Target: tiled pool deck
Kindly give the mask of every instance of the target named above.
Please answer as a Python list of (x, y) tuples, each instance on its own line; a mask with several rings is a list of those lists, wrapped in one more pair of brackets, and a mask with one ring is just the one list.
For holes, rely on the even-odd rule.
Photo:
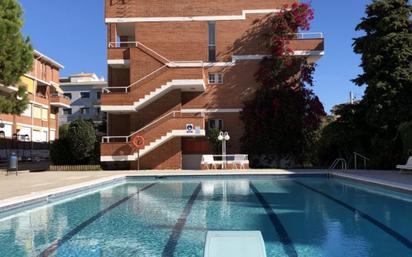
[[(127, 176), (168, 176), (231, 175), (282, 175), (305, 174), (328, 174), (329, 170), (295, 170), (268, 169), (264, 170), (246, 170), (224, 171), (220, 170), (194, 171), (158, 170), (142, 171), (110, 171), (82, 172), (50, 172), (28, 173), (22, 173), (17, 176), (14, 174), (5, 175), (5, 173), (0, 173), (0, 211), (8, 209), (8, 206), (18, 205), (43, 199), (47, 199), (50, 195), (56, 195), (77, 190), (80, 188), (96, 186), (105, 183), (109, 183), (117, 179), (121, 179)], [(401, 174), (397, 171), (358, 171), (336, 172), (329, 173), (338, 176), (378, 184), (412, 192), (412, 174)]]

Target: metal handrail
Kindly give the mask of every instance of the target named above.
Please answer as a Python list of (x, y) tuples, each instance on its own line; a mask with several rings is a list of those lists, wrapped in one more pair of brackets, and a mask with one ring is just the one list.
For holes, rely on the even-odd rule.
[[(113, 139), (124, 139), (124, 142), (130, 142), (131, 137), (141, 132), (149, 127), (166, 118), (172, 115), (174, 119), (175, 118), (177, 113), (183, 114), (187, 114), (188, 113), (183, 113), (180, 111), (172, 111), (156, 119), (138, 130), (134, 132), (128, 136), (106, 136), (102, 137), (102, 143), (110, 143), (110, 140)], [(203, 112), (199, 112), (202, 116), (203, 117), (204, 117), (204, 113)], [(199, 114), (197, 113), (192, 113), (195, 114)]]
[(347, 163), (345, 159), (341, 158), (337, 158), (337, 160), (336, 158), (332, 164), (329, 169), (335, 169), (338, 165), (340, 163), (342, 164), (341, 169), (343, 171), (347, 171)]
[(111, 93), (111, 90), (116, 89), (124, 89), (125, 94), (126, 93), (130, 91), (128, 90), (133, 86), (137, 84), (146, 79), (152, 75), (158, 72), (164, 68), (168, 66), (166, 65), (164, 65), (150, 73), (126, 87), (108, 87), (102, 88), (102, 93)]
[(108, 43), (108, 48), (120, 48), (120, 44), (125, 44), (129, 45), (133, 44), (137, 47), (138, 46), (137, 41), (113, 41)]
[(305, 32), (303, 33), (294, 33), (297, 39), (317, 39), (321, 38), (320, 39), (324, 38), (324, 34), (321, 32)]
[(367, 165), (367, 161), (371, 160), (370, 159), (363, 155), (356, 152), (353, 152), (354, 156), (354, 169), (357, 170), (357, 157), (361, 157), (359, 158), (363, 159), (364, 163), (364, 169), (366, 169)]

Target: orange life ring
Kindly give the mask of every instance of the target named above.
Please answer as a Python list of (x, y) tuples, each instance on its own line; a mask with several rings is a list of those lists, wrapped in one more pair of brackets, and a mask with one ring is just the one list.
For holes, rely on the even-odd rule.
[(143, 137), (138, 135), (134, 135), (131, 140), (132, 146), (136, 149), (140, 149), (144, 148), (145, 142), (144, 138)]

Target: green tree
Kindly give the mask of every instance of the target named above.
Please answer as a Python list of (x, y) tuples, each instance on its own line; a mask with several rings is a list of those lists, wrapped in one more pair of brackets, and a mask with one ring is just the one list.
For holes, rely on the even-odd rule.
[(355, 29), (364, 32), (364, 36), (354, 39), (353, 45), (355, 53), (360, 54), (363, 73), (353, 80), (359, 86), (367, 85), (364, 97), (356, 109), (356, 116), (361, 117), (354, 126), (358, 130), (363, 130), (369, 139), (364, 146), (372, 158), (373, 166), (383, 168), (392, 168), (401, 156), (402, 147), (398, 138), (398, 128), (401, 123), (412, 120), (412, 23), (410, 18), (412, 13), (412, 7), (407, 0), (373, 0), (371, 4), (367, 6), (366, 15)]
[[(2, 0), (0, 3), (0, 65), (0, 86), (16, 85), (22, 75), (31, 69), (33, 61), (33, 50), (28, 37), (24, 37), (21, 33), (21, 29), (23, 25), (22, 14), (23, 12), (21, 7), (16, 0)], [(0, 113), (20, 114), (26, 109), (28, 102), (24, 87), (20, 87), (18, 92), (15, 93), (10, 96), (0, 96)]]
[(69, 127), (69, 145), (72, 152), (73, 158), (79, 163), (85, 163), (83, 164), (89, 163), (93, 159), (95, 147), (96, 140), (96, 136), (94, 128), (92, 123), (88, 121), (83, 120), (82, 118), (71, 123)]
[(52, 162), (55, 165), (62, 165), (75, 164), (75, 161), (72, 155), (72, 151), (70, 147), (69, 126), (68, 124), (64, 124), (59, 127), (59, 136), (58, 140), (54, 141), (52, 145), (51, 144), (51, 149), (50, 153)]
[(214, 154), (219, 154), (221, 151), (222, 143), (219, 139), (218, 141), (218, 137), (220, 133), (220, 129), (216, 128), (213, 128), (208, 131), (207, 137), (213, 149)]
[(402, 141), (403, 149), (403, 155), (406, 159), (408, 156), (412, 156), (412, 121), (408, 122), (406, 122), (401, 124), (399, 127), (399, 133)]

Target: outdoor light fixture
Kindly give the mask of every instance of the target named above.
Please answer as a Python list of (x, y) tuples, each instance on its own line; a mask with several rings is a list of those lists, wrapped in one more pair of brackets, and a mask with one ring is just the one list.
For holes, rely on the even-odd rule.
[(223, 168), (227, 167), (226, 166), (226, 142), (230, 140), (230, 137), (228, 132), (227, 131), (225, 132), (221, 131), (219, 134), (218, 139), (220, 141), (222, 141), (222, 152)]

